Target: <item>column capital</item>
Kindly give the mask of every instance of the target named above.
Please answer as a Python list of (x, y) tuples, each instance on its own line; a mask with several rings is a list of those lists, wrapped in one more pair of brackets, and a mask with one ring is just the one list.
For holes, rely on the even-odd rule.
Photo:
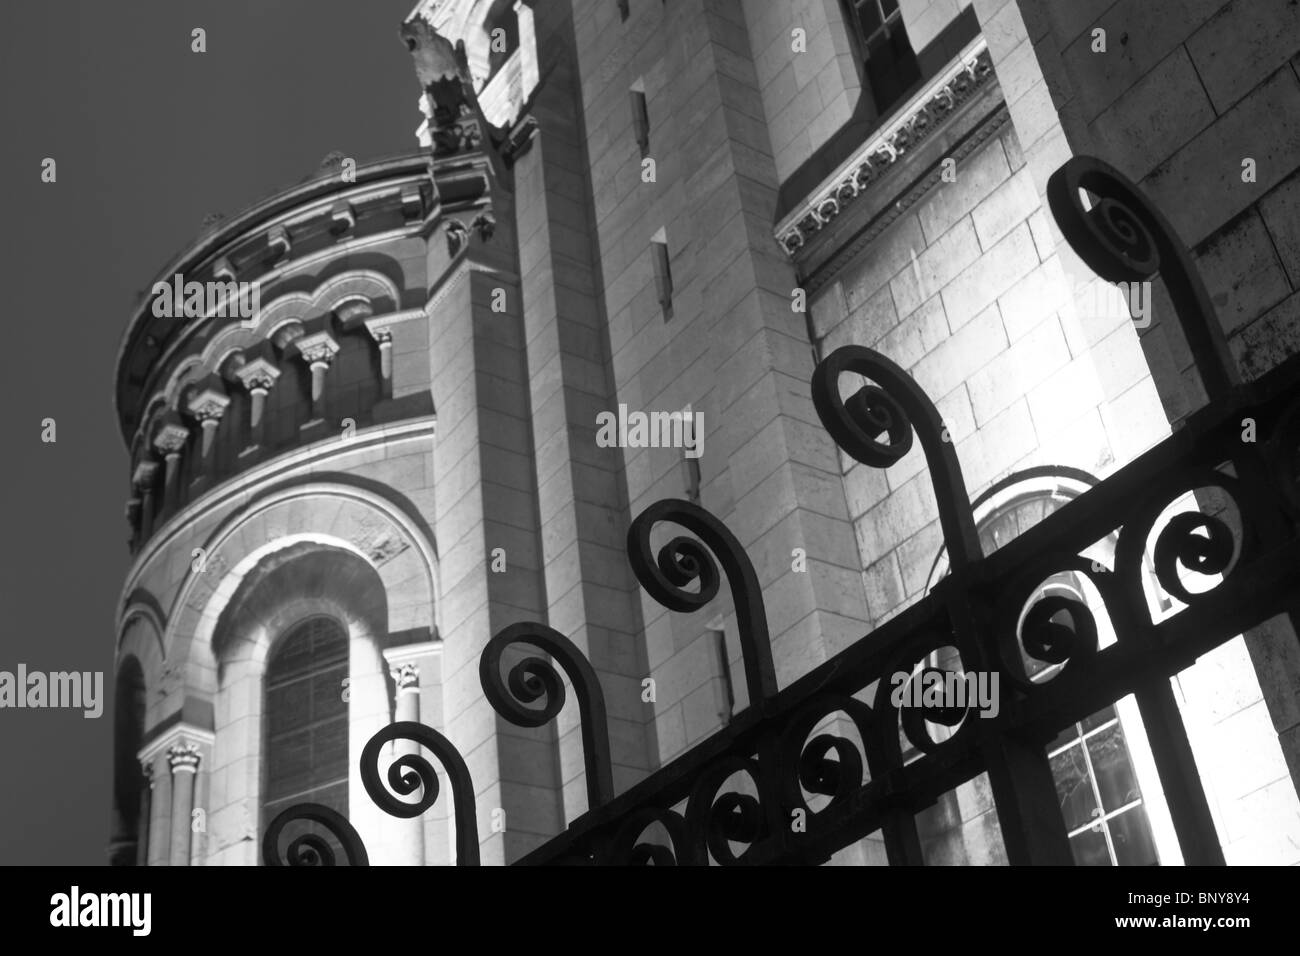
[(201, 423), (205, 425), (209, 422), (219, 422), (230, 403), (230, 398), (226, 395), (214, 388), (209, 387), (203, 389), (192, 396), (187, 403), (187, 409), (192, 416)]
[(142, 764), (152, 764), (160, 757), (169, 755), (173, 747), (196, 746), (201, 753), (204, 748), (211, 748), (215, 739), (213, 732), (188, 723), (179, 723), (170, 727), (164, 732), (156, 736), (141, 747), (136, 755)]
[(310, 365), (322, 364), (328, 366), (340, 348), (334, 337), (327, 332), (322, 331), (302, 336), (295, 341), (294, 345), (302, 359)]
[(384, 649), (382, 653), (390, 668), (394, 670), (404, 664), (409, 663), (418, 665), (420, 659), (441, 654), (443, 649), (443, 643), (440, 639), (415, 643), (405, 644)]
[(419, 670), (418, 665), (412, 662), (404, 662), (391, 668), (390, 673), (399, 691), (418, 689), (419, 681)]
[(279, 367), (262, 357), (258, 357), (248, 361), (242, 365), (233, 373), (243, 387), (250, 392), (260, 389), (268, 392), (274, 385), (281, 373)]
[(133, 473), (132, 480), (133, 485), (138, 488), (145, 488), (151, 486), (155, 479), (159, 469), (159, 463), (155, 461), (142, 461), (136, 467)]
[(153, 447), (163, 456), (178, 454), (182, 451), (189, 437), (190, 430), (182, 424), (174, 422), (170, 422), (161, 426), (153, 439)]
[(200, 749), (198, 744), (191, 742), (173, 744), (167, 751), (169, 764), (173, 774), (183, 772), (196, 773), (200, 758)]

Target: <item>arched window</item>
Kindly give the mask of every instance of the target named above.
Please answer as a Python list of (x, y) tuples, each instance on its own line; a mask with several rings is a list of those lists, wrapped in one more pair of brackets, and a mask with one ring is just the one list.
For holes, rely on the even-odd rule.
[(286, 807), (303, 802), (321, 803), (345, 815), (348, 810), (348, 706), (343, 697), (349, 662), (347, 633), (337, 621), (326, 617), (312, 617), (295, 625), (275, 646), (266, 670), (265, 685), (262, 814), (263, 828)]

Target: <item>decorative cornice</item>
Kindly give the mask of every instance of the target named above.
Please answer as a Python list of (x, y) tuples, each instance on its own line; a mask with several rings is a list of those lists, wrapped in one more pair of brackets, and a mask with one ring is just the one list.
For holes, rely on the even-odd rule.
[[(868, 246), (941, 181), (942, 169), (937, 167), (911, 185), (907, 190), (888, 206), (849, 242), (836, 249), (833, 255), (806, 277), (802, 284), (809, 295), (813, 295), (832, 279), (845, 264), (851, 262)], [(994, 111), (965, 139), (949, 155), (959, 163), (979, 148), (1006, 125), (1010, 117), (1004, 104)]]
[(995, 77), (986, 41), (980, 36), (929, 86), (918, 94), (876, 135), (870, 139), (804, 202), (777, 225), (774, 236), (791, 259), (818, 232), (823, 229), (902, 157), (933, 133), (947, 117)]

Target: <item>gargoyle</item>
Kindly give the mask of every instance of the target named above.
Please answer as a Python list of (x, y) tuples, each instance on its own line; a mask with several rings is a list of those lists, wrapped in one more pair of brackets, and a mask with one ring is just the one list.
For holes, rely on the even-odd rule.
[(423, 18), (413, 18), (402, 25), (401, 35), (413, 57), (418, 78), (434, 108), (433, 122), (436, 126), (452, 123), (459, 117), (470, 113), (474, 94), (463, 40), (454, 45)]

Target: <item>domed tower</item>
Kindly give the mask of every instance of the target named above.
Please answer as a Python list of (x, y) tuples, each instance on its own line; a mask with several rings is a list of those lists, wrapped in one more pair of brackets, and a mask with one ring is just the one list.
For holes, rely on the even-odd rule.
[[(117, 358), (116, 410), (130, 458), (126, 506), (132, 559), (117, 620), (117, 710), (112, 859), (118, 865), (257, 864), (262, 832), (281, 809), (306, 801), (345, 814), (364, 840), (372, 863), (454, 863), (455, 840), (447, 797), (414, 821), (385, 815), (361, 784), (361, 750), (377, 730), (395, 720), (420, 720), (452, 738), (474, 775), (483, 862), (507, 862), (562, 828), (560, 760), (556, 730), (503, 727), (479, 687), (478, 658), (491, 633), (519, 619), (546, 620), (531, 414), (510, 164), (532, 129), (519, 110), (537, 75), (529, 11), (473, 3), (457, 5), (458, 30), (484, 40), (498, 19), (509, 23), (506, 55), (475, 42), (473, 75), (463, 46), (452, 46), (418, 9), (402, 30), (424, 90), (418, 153), (364, 164), (333, 153), (314, 176), (229, 218), (217, 218), (161, 272), (131, 318)], [(474, 92), (495, 77), (488, 121)]]

